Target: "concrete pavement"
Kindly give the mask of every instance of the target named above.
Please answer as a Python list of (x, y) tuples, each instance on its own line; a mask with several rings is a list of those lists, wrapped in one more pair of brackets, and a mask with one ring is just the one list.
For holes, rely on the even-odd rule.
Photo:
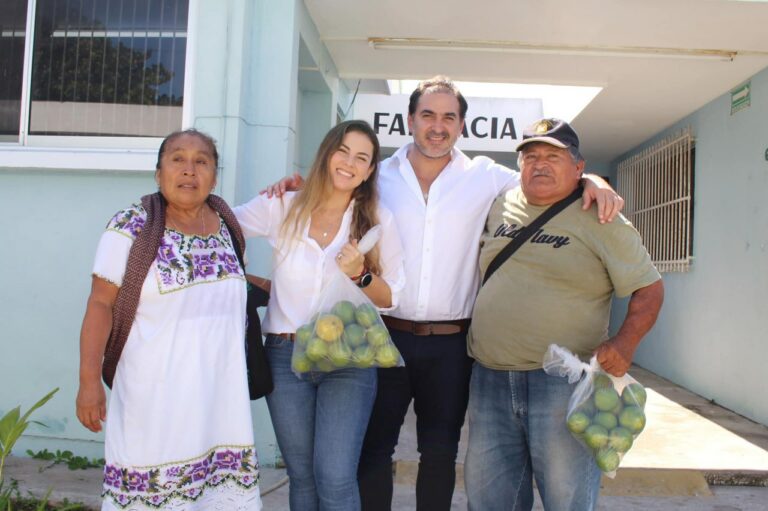
[[(709, 511), (768, 511), (768, 428), (727, 410), (638, 367), (633, 367), (631, 374), (647, 387), (648, 395), (646, 410), (648, 425), (624, 459), (615, 480), (604, 479), (598, 510), (652, 511), (656, 510)], [(93, 509), (98, 509), (101, 478), (101, 470), (71, 471), (60, 465), (38, 472), (47, 463), (25, 458), (10, 458), (7, 467), (7, 476), (18, 481), (21, 491), (41, 495), (53, 487), (52, 500), (67, 499), (84, 503)], [(395, 491), (393, 510), (415, 510), (414, 484), (418, 460), (415, 435), (415, 416), (409, 412), (395, 456)], [(286, 477), (283, 469), (263, 468), (261, 486), (265, 510), (288, 511), (288, 485), (278, 485)], [(457, 468), (457, 484), (452, 509), (467, 509), (462, 478), (467, 428), (465, 424)], [(533, 509), (542, 510), (538, 501)]]

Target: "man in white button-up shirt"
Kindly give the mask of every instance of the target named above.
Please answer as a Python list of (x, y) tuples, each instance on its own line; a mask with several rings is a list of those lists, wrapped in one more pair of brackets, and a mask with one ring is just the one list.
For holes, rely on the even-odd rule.
[[(380, 164), (379, 187), (382, 203), (394, 213), (404, 248), (406, 279), (399, 306), (384, 319), (406, 363), (404, 368), (380, 369), (377, 397), (365, 439), (358, 473), (363, 510), (390, 510), (392, 497), (392, 457), (406, 413), (412, 398), (417, 418), (417, 440), (420, 459), (416, 490), (418, 510), (450, 510), (455, 478), (455, 461), (467, 404), (472, 361), (466, 354), (466, 334), (479, 284), (478, 259), (480, 237), (491, 205), (500, 192), (519, 186), (519, 174), (485, 157), (469, 158), (454, 146), (462, 130), (468, 103), (449, 79), (437, 77), (420, 84), (410, 98), (408, 122), (414, 140)], [(610, 190), (600, 190), (588, 185), (587, 202), (599, 197), (605, 218), (611, 218), (624, 202)], [(600, 187), (606, 184), (599, 178), (595, 178)]]
[[(397, 308), (383, 317), (405, 361), (405, 368), (378, 369), (378, 391), (363, 447), (358, 473), (363, 511), (390, 510), (393, 490), (392, 457), (403, 421), (412, 399), (417, 418), (417, 440), (420, 462), (416, 488), (417, 510), (450, 510), (455, 478), (455, 462), (467, 405), (472, 361), (467, 355), (466, 336), (479, 283), (478, 259), (480, 238), (491, 205), (499, 194), (519, 185), (519, 174), (485, 157), (469, 158), (454, 146), (462, 131), (468, 103), (451, 81), (442, 76), (421, 82), (410, 98), (408, 122), (414, 140), (379, 165), (379, 189), (382, 202), (394, 215), (403, 245), (406, 274), (406, 283)], [(584, 197), (587, 204), (596, 199), (602, 221), (611, 219), (624, 203), (599, 177), (589, 176)], [(296, 177), (284, 180), (268, 191), (277, 193), (302, 182)]]

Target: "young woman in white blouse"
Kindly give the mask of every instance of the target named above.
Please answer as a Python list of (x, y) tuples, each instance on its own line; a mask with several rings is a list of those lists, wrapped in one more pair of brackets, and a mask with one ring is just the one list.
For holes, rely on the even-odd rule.
[[(262, 327), (267, 334), (265, 345), (275, 386), (267, 401), (278, 442), (290, 479), (290, 506), (292, 510), (358, 510), (360, 506), (356, 475), (361, 446), (376, 393), (376, 369), (344, 368), (329, 372), (311, 372), (296, 376), (291, 369), (292, 340), (297, 329), (308, 320), (317, 306), (324, 281), (330, 277), (329, 269), (335, 264), (357, 284), (379, 309), (394, 308), (405, 281), (402, 250), (392, 214), (378, 204), (377, 179), (379, 143), (371, 127), (365, 121), (346, 121), (332, 128), (322, 142), (302, 190), (272, 199), (262, 195), (234, 210), (246, 237), (265, 236), (273, 247), (273, 278), (270, 300)], [(357, 242), (367, 230), (378, 224), (383, 228), (377, 247), (364, 256), (357, 249)]]

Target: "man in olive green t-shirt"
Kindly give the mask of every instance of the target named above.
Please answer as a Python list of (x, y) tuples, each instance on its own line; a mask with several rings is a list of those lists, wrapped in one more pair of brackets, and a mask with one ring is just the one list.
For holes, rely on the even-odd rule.
[[(465, 468), (465, 483), (470, 510), (530, 509), (533, 501), (533, 477), (546, 509), (595, 509), (601, 474), (589, 452), (574, 439), (565, 426), (565, 414), (573, 386), (564, 378), (548, 375), (541, 369), (544, 354), (551, 343), (562, 345), (587, 360), (594, 352), (604, 370), (618, 377), (626, 373), (642, 337), (653, 326), (663, 301), (663, 284), (635, 228), (623, 216), (601, 226), (595, 215), (574, 202), (547, 222), (510, 257), (506, 260), (482, 287), (476, 299), (468, 341), (469, 353), (475, 360), (470, 388), (469, 413), (469, 443)], [(495, 200), (487, 221), (480, 254), (480, 269), (484, 273), (493, 259), (518, 233), (551, 205), (570, 195), (578, 186), (584, 166), (577, 135), (567, 123), (556, 119), (543, 119), (524, 131), (523, 142), (518, 146), (521, 187), (504, 193)], [(614, 337), (607, 336), (610, 307), (613, 294), (631, 297), (624, 322)]]

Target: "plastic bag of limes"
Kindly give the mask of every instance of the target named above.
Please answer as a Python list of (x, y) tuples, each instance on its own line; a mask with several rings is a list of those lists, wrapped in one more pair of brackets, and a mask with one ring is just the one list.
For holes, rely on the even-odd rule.
[(313, 320), (303, 325), (297, 330), (292, 357), (292, 368), (297, 374), (312, 371), (328, 372), (345, 367), (367, 368), (372, 367), (390, 367), (403, 366), (404, 362), (374, 306), (367, 302), (356, 304), (349, 300), (341, 300), (334, 303), (331, 307), (316, 315)]
[(601, 369), (594, 355), (587, 365), (567, 349), (556, 345), (550, 345), (544, 359), (544, 369), (549, 375), (568, 377), (570, 383), (579, 382), (570, 398), (566, 415), (566, 425), (571, 434), (591, 452), (599, 469), (610, 477), (614, 477), (623, 456), (632, 446), (636, 438), (646, 426), (645, 405), (647, 396), (644, 387), (627, 374), (619, 378), (608, 374)]
[[(292, 370), (298, 374), (314, 371), (328, 372), (347, 367), (367, 368), (404, 366), (404, 362), (377, 310), (364, 293), (347, 276), (334, 266), (330, 270), (332, 275), (324, 284), (315, 313), (309, 321), (297, 329), (292, 355)], [(358, 242), (358, 250), (364, 254), (373, 247), (378, 239), (379, 227), (375, 226)]]

